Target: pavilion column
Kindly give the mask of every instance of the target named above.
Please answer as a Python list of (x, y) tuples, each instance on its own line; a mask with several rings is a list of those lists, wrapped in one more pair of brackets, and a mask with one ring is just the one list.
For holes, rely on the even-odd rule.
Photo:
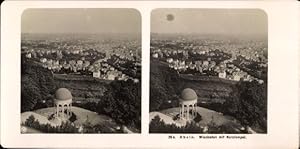
[(191, 117), (190, 112), (192, 110), (192, 106), (190, 105), (189, 105), (189, 121), (190, 119), (190, 115)]
[(193, 105), (191, 105), (191, 107), (192, 115), (191, 115), (193, 119), (194, 114)]
[(58, 118), (59, 114), (59, 105), (56, 104), (56, 115)]
[(185, 104), (184, 107), (184, 113), (183, 117), (186, 119), (187, 112), (187, 108)]
[[(64, 107), (66, 111), (66, 116), (68, 113), (68, 108), (66, 104), (64, 104)], [(64, 111), (63, 113), (65, 113)]]
[(57, 115), (57, 107), (55, 103), (54, 105), (54, 117), (58, 116)]
[(181, 119), (181, 104), (179, 104), (179, 108), (180, 106), (179, 111), (179, 116)]
[(197, 116), (197, 112), (196, 105), (194, 104), (195, 116), (196, 117)]
[(71, 111), (72, 107), (72, 103), (70, 103), (70, 108), (69, 106), (70, 110), (70, 117), (72, 114), (72, 109)]
[(60, 117), (60, 112), (61, 108), (59, 104), (58, 103), (58, 107), (56, 108), (58, 108), (57, 113), (58, 113), (58, 117)]
[(54, 101), (53, 105), (54, 109), (53, 107), (54, 111), (54, 117), (56, 117), (56, 105)]
[(189, 113), (190, 105), (188, 105), (187, 108), (187, 120), (189, 120)]
[(185, 110), (184, 108), (184, 105), (182, 103), (181, 107), (182, 105), (181, 110), (181, 116), (183, 119)]
[(62, 105), (62, 117), (64, 117), (64, 105)]
[(193, 109), (193, 117), (195, 117), (196, 113), (195, 112), (195, 108), (194, 104), (192, 105)]
[(57, 106), (58, 105), (54, 104), (54, 112), (55, 110), (54, 114), (55, 112), (54, 116), (57, 117)]
[(66, 105), (67, 117), (69, 116), (69, 108), (68, 104)]
[(194, 119), (194, 105), (193, 104), (191, 105), (192, 109), (192, 116)]
[(71, 110), (72, 104), (70, 103), (69, 105), (70, 115), (71, 117), (72, 113)]
[(196, 104), (194, 104), (194, 106), (195, 118), (197, 115), (197, 113), (196, 110), (197, 112), (196, 108)]
[(68, 107), (69, 111), (68, 109), (69, 113), (69, 116), (71, 116), (71, 106), (72, 105), (68, 104)]
[(195, 111), (195, 116), (197, 116), (197, 105), (196, 104), (194, 105)]
[(193, 107), (191, 104), (190, 107), (192, 109), (190, 109), (192, 112), (191, 113), (192, 118), (193, 116)]
[(68, 104), (68, 115), (70, 116), (71, 115), (70, 110), (70, 104)]
[(59, 104), (58, 107), (58, 117), (62, 116), (61, 115), (61, 112), (60, 114), (61, 110), (61, 108)]
[(70, 108), (71, 114), (72, 116), (72, 103), (70, 103)]

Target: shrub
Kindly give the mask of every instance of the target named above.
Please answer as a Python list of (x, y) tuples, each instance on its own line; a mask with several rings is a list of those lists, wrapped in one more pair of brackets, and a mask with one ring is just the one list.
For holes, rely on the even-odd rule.
[(180, 118), (179, 115), (180, 114), (176, 114), (173, 118), (174, 121), (178, 120)]
[(165, 124), (165, 123), (159, 116), (155, 116), (153, 120), (150, 123), (149, 128), (149, 132), (152, 133), (202, 133), (203, 131), (203, 129), (195, 123), (194, 122), (188, 123), (184, 126), (180, 127), (174, 124)]
[(202, 119), (202, 117), (197, 111), (196, 116), (194, 119), (195, 122), (197, 123), (201, 121)]
[(73, 111), (72, 114), (70, 118), (69, 119), (70, 122), (73, 122), (77, 120), (77, 117), (74, 113)]
[(28, 117), (28, 118), (25, 122), (25, 126), (27, 126), (38, 130), (42, 132), (49, 133), (78, 133), (78, 128), (77, 128), (72, 124), (69, 122), (61, 122), (63, 123), (59, 126), (52, 126), (49, 124), (40, 124), (38, 120), (35, 119), (33, 115), (32, 115)]

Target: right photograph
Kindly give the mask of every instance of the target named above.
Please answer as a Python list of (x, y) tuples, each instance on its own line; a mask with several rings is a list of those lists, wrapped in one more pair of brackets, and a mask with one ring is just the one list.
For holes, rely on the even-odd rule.
[(268, 120), (267, 116), (268, 102), (267, 90), (268, 84), (268, 19), (267, 15), (263, 10), (257, 9), (193, 9), (185, 8), (183, 9), (173, 8), (161, 9), (154, 9), (151, 14), (151, 34), (150, 57), (150, 94), (149, 133), (194, 133), (217, 134), (266, 134), (268, 129)]

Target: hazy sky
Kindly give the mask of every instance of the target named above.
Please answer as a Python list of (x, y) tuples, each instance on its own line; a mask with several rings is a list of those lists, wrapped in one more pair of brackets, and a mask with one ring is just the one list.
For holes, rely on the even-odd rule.
[(141, 18), (139, 12), (134, 9), (118, 9), (120, 8), (112, 9), (101, 8), (97, 9), (92, 8), (86, 9), (74, 9), (72, 8), (60, 9), (53, 8), (55, 9), (28, 9), (23, 12), (22, 19), (22, 33), (141, 33)]
[[(238, 9), (156, 9), (152, 11), (151, 20), (151, 33), (186, 33), (219, 34), (242, 35), (266, 35), (267, 31), (267, 17), (265, 13), (261, 10), (252, 9), (244, 9), (246, 10)], [(167, 19), (170, 14), (174, 16), (174, 20), (169, 20)]]

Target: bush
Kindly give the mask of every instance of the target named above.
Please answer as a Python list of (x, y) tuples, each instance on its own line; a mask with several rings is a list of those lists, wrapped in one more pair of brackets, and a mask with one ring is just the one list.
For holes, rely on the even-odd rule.
[(112, 129), (104, 125), (100, 124), (95, 125), (93, 126), (89, 124), (87, 125), (86, 123), (84, 126), (84, 133), (124, 133), (120, 131), (118, 131), (112, 130)]
[(178, 120), (180, 117), (179, 118), (180, 114), (176, 114), (173, 118), (174, 121)]
[(73, 122), (77, 120), (77, 117), (74, 113), (73, 111), (72, 114), (70, 118), (69, 119), (70, 122)]
[(28, 118), (25, 122), (25, 126), (27, 126), (38, 130), (45, 133), (78, 133), (78, 128), (77, 128), (69, 122), (61, 122), (63, 123), (59, 126), (52, 126), (49, 124), (40, 124), (38, 120), (35, 119), (33, 115), (32, 115), (28, 117)]
[(149, 132), (152, 133), (202, 133), (203, 131), (203, 129), (195, 123), (194, 122), (188, 123), (184, 126), (180, 127), (175, 125), (176, 124), (164, 124), (166, 123), (162, 120), (161, 120), (159, 116), (155, 116), (153, 120), (150, 123), (149, 128)]
[(194, 119), (195, 122), (197, 123), (201, 121), (202, 119), (202, 117), (197, 111), (196, 116)]

